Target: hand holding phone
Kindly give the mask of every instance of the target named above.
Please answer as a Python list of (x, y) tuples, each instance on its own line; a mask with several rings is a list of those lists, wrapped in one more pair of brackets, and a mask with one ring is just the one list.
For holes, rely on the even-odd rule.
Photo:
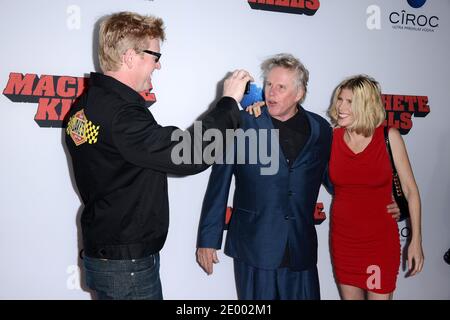
[[(250, 83), (246, 83), (250, 81), (254, 81), (253, 77), (245, 70), (241, 69), (242, 70), (236, 70), (225, 79), (223, 86), (223, 96), (232, 97), (237, 101), (241, 101), (246, 91), (250, 92)], [(247, 84), (248, 90), (244, 90)]]

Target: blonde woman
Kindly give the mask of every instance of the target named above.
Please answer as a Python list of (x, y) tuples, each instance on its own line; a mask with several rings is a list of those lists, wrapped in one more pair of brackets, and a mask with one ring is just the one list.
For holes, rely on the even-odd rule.
[[(386, 211), (386, 205), (392, 202), (392, 169), (384, 138), (384, 126), (385, 112), (378, 83), (373, 79), (363, 74), (349, 78), (340, 83), (334, 94), (332, 104), (328, 112), (334, 127), (332, 148), (329, 166), (329, 175), (334, 187), (331, 224), (331, 251), (335, 276), (342, 299), (392, 299), (392, 295), (395, 290), (400, 261), (400, 243), (397, 223)], [(408, 201), (411, 216), (412, 236), (407, 253), (409, 272), (411, 276), (422, 270), (424, 259), (421, 242), (421, 208), (419, 192), (413, 174), (404, 143), (398, 130), (390, 127), (388, 134), (393, 154), (394, 163), (397, 169), (403, 190)]]

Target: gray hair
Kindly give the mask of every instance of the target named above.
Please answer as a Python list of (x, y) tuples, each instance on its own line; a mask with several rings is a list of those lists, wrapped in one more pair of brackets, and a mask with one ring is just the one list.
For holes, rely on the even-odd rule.
[(302, 62), (291, 54), (284, 53), (280, 53), (273, 56), (263, 61), (261, 65), (262, 75), (265, 83), (268, 73), (275, 67), (282, 67), (295, 72), (296, 74), (295, 83), (298, 88), (302, 87), (304, 91), (304, 95), (300, 103), (305, 99), (307, 91), (307, 86), (309, 78), (309, 71), (305, 67)]

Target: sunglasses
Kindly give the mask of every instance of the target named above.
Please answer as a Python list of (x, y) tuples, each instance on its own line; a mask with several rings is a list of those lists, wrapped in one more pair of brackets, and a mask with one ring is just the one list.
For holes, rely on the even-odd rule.
[(156, 57), (155, 62), (156, 63), (158, 63), (160, 59), (161, 55), (161, 53), (152, 51), (150, 50), (143, 50), (142, 52), (152, 55)]

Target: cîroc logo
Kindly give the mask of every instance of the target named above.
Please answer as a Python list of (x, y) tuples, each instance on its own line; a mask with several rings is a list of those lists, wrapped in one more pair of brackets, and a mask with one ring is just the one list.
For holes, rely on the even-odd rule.
[[(389, 20), (391, 23), (393, 28), (399, 30), (419, 31), (426, 32), (434, 32), (439, 26), (439, 17), (435, 15), (418, 14), (403, 10), (399, 11), (394, 11), (389, 14)], [(425, 4), (426, 0), (407, 0), (408, 4), (415, 9), (421, 8)]]
[(425, 4), (426, 0), (407, 0), (408, 4), (412, 7), (415, 8), (419, 8), (423, 6)]
[[(42, 75), (39, 77), (35, 74), (26, 74), (11, 72), (6, 86), (3, 91), (4, 95), (13, 102), (30, 103), (38, 103), (38, 108), (34, 119), (40, 127), (54, 127), (61, 128), (65, 117), (75, 99), (81, 95), (88, 83), (88, 78), (68, 76)], [(153, 89), (151, 87), (150, 90), (145, 92), (140, 93), (146, 101), (148, 107), (156, 101), (155, 95), (149, 92)]]
[[(409, 12), (409, 10), (403, 9), (401, 10), (393, 11), (389, 13), (388, 18), (391, 25), (394, 30), (429, 32), (435, 32), (439, 27), (439, 17), (435, 15), (428, 15), (418, 11)], [(382, 30), (381, 21), (382, 12), (380, 7), (376, 5), (370, 5), (365, 12), (369, 15), (366, 22), (368, 30)], [(415, 9), (421, 8), (425, 4), (426, 0), (408, 0), (408, 4)]]
[(257, 10), (262, 10), (278, 12), (290, 13), (297, 14), (314, 15), (320, 6), (320, 0), (247, 0), (251, 8)]

